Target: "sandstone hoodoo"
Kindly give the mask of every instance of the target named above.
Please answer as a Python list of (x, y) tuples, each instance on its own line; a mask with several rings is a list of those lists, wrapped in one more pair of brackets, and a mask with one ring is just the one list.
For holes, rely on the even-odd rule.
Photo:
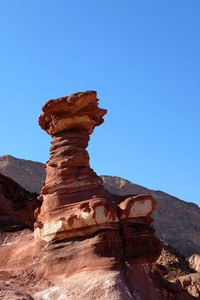
[(145, 224), (152, 222), (149, 217), (154, 210), (156, 204), (152, 197), (147, 195), (130, 197), (118, 197), (114, 196), (104, 189), (102, 179), (90, 168), (88, 152), (84, 149), (88, 146), (89, 136), (93, 131), (95, 127), (103, 123), (103, 117), (107, 111), (98, 107), (98, 100), (94, 91), (88, 91), (83, 93), (75, 93), (68, 97), (64, 97), (48, 101), (42, 108), (43, 112), (39, 118), (39, 124), (45, 131), (53, 137), (50, 156), (49, 160), (46, 165), (46, 178), (39, 200), (43, 201), (42, 207), (36, 210), (35, 215), (37, 222), (35, 225), (35, 238), (37, 242), (44, 241), (48, 242), (71, 237), (88, 235), (103, 229), (115, 229), (122, 225), (118, 222), (120, 221), (121, 223), (130, 219), (130, 223), (137, 219), (136, 223), (140, 223), (137, 218), (145, 218)]
[[(90, 135), (95, 127), (103, 123), (103, 117), (107, 111), (98, 107), (98, 100), (94, 91), (88, 91), (83, 93), (79, 93), (46, 102), (39, 120), (40, 126), (53, 138), (50, 157), (46, 165), (46, 178), (38, 201), (27, 192), (17, 185), (11, 179), (2, 177), (0, 192), (1, 207), (0, 216), (1, 225), (0, 240), (0, 298), (7, 299), (62, 300), (66, 299), (109, 300), (173, 300), (199, 299), (199, 278), (197, 272), (188, 277), (181, 278), (177, 283), (167, 281), (163, 276), (168, 273), (165, 267), (167, 252), (162, 252), (160, 242), (155, 235), (155, 230), (150, 226), (153, 220), (151, 216), (156, 207), (156, 203), (152, 196), (147, 194), (127, 195), (113, 195), (111, 191), (106, 190), (100, 177), (89, 166), (89, 156), (86, 150)], [(179, 275), (190, 275), (187, 264), (185, 269), (180, 269)], [(34, 235), (31, 230), (33, 219), (33, 211), (36, 206), (35, 214)], [(171, 270), (174, 271), (173, 262), (173, 258), (170, 262)], [(192, 278), (192, 284), (188, 284), (188, 278)], [(140, 189), (136, 193), (147, 192)], [(160, 263), (157, 259), (161, 253)], [(11, 226), (7, 224), (12, 219)], [(181, 285), (188, 290), (182, 290)], [(34, 205), (30, 203), (31, 198)]]
[[(105, 207), (105, 199), (109, 197), (109, 193), (103, 188), (102, 179), (89, 167), (89, 156), (85, 148), (88, 146), (89, 136), (93, 131), (94, 127), (103, 123), (103, 117), (107, 111), (98, 107), (98, 100), (96, 97), (96, 93), (92, 91), (82, 93), (77, 93), (70, 96), (48, 101), (43, 108), (43, 112), (39, 118), (39, 124), (47, 133), (52, 135), (53, 138), (50, 158), (46, 165), (47, 176), (39, 199), (44, 201), (41, 210), (36, 211), (36, 217), (39, 223), (36, 226), (35, 233), (36, 239), (52, 240), (56, 238), (63, 238), (63, 230), (64, 232), (64, 237), (80, 235), (86, 235), (80, 228), (95, 225), (99, 222), (95, 218), (102, 217), (96, 212)], [(112, 207), (107, 207), (107, 216), (105, 220), (109, 221), (114, 220), (115, 216), (114, 211), (112, 213)], [(80, 205), (77, 211), (77, 203)]]
[[(153, 299), (157, 300), (166, 299), (171, 299), (172, 295), (180, 290), (180, 286), (169, 282), (163, 279), (161, 269), (156, 265), (156, 261), (161, 251), (160, 241), (155, 237), (155, 231), (150, 225), (153, 220), (151, 216), (156, 206), (155, 200), (149, 195), (118, 196), (113, 195), (104, 188), (102, 180), (89, 166), (89, 156), (86, 150), (90, 135), (95, 127), (103, 123), (103, 117), (107, 111), (98, 107), (98, 101), (95, 90), (75, 93), (70, 96), (47, 101), (42, 108), (43, 112), (39, 118), (39, 125), (53, 137), (49, 160), (46, 165), (46, 178), (39, 198), (42, 202), (42, 206), (35, 211), (36, 222), (34, 232), (35, 239), (40, 249), (40, 262), (42, 257), (42, 269), (46, 276), (57, 284), (68, 299)], [(60, 297), (59, 291), (53, 295), (49, 294), (52, 299)], [(81, 298), (80, 297), (80, 286), (82, 291)]]

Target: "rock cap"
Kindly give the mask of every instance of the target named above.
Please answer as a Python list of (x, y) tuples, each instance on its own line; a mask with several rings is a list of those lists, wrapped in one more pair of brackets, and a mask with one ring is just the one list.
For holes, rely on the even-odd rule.
[(79, 92), (72, 94), (68, 96), (50, 100), (46, 102), (42, 108), (43, 112), (39, 118), (39, 124), (43, 130), (45, 130), (48, 134), (53, 135), (63, 131), (69, 130), (76, 129), (86, 130), (90, 135), (92, 133), (95, 127), (100, 125), (104, 122), (103, 117), (107, 112), (107, 109), (102, 109), (98, 107), (98, 99), (95, 91), (87, 91), (83, 92)]

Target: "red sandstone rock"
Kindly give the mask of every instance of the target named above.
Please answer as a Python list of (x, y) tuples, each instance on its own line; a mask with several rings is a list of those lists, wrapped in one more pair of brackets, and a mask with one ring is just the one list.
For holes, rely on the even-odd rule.
[(39, 199), (43, 201), (41, 208), (36, 211), (35, 215), (37, 222), (35, 225), (35, 238), (38, 243), (43, 241), (48, 242), (54, 241), (60, 239), (90, 235), (102, 229), (119, 229), (121, 226), (120, 222), (126, 222), (133, 223), (140, 218), (142, 224), (146, 220), (141, 218), (148, 218), (155, 208), (155, 202), (152, 197), (148, 196), (131, 197), (118, 204), (116, 197), (114, 197), (103, 187), (102, 180), (90, 167), (89, 162), (89, 156), (85, 148), (88, 146), (89, 136), (93, 131), (95, 127), (103, 123), (103, 117), (107, 111), (98, 107), (98, 100), (94, 91), (88, 91), (84, 93), (77, 93), (70, 96), (48, 101), (43, 107), (43, 112), (39, 118), (39, 124), (47, 133), (52, 135), (53, 138), (50, 157), (46, 165), (46, 179)]
[(94, 127), (103, 123), (103, 115), (107, 112), (98, 107), (96, 92), (90, 91), (89, 92), (72, 94), (71, 96), (48, 101), (43, 108), (43, 112), (39, 119), (40, 126), (53, 136), (50, 158), (46, 165), (47, 177), (39, 200), (44, 200), (38, 220), (51, 218), (52, 213), (58, 215), (63, 211), (69, 210), (73, 203), (76, 203), (91, 199), (93, 196), (98, 199), (102, 199), (104, 195), (109, 193), (103, 189), (102, 180), (89, 166), (89, 155), (85, 149), (88, 145), (89, 135), (93, 131)]
[[(107, 111), (98, 108), (98, 100), (94, 91), (83, 93), (77, 93), (70, 96), (48, 101), (43, 108), (43, 112), (39, 119), (40, 127), (53, 136), (50, 158), (46, 165), (47, 176), (39, 199), (43, 201), (42, 207), (35, 212), (36, 220), (34, 233), (35, 239), (39, 246), (43, 265), (42, 272), (58, 284), (59, 280), (65, 287), (65, 296), (69, 297), (73, 292), (74, 298), (78, 300), (77, 283), (82, 287), (81, 298), (90, 299), (133, 299), (137, 297), (141, 299), (169, 299), (169, 295), (179, 292), (180, 286), (168, 283), (163, 277), (155, 263), (160, 254), (161, 248), (159, 241), (155, 236), (155, 231), (150, 225), (152, 221), (150, 215), (154, 211), (156, 204), (153, 198), (148, 195), (140, 195), (132, 197), (120, 197), (114, 196), (104, 189), (101, 178), (89, 167), (89, 155), (85, 149), (88, 145), (89, 137), (95, 127), (103, 123), (103, 117)], [(109, 285), (109, 293), (105, 286), (105, 278), (113, 284)], [(97, 288), (92, 286), (96, 279), (99, 283)], [(56, 297), (61, 296), (59, 291)], [(100, 275), (100, 269), (103, 275)]]
[[(149, 195), (140, 195), (128, 197), (122, 197), (114, 196), (104, 189), (101, 178), (89, 167), (89, 155), (85, 149), (94, 128), (102, 123), (105, 111), (98, 108), (96, 95), (94, 91), (82, 93), (77, 93), (70, 96), (48, 101), (43, 108), (43, 113), (39, 119), (40, 126), (53, 136), (50, 158), (46, 166), (47, 175), (40, 198), (43, 202), (41, 207), (35, 211), (36, 220), (34, 235), (37, 245), (31, 233), (17, 236), (14, 244), (5, 243), (0, 250), (0, 274), (9, 269), (7, 276), (11, 285), (11, 276), (24, 278), (26, 284), (35, 283), (34, 289), (30, 286), (29, 293), (22, 293), (22, 286), (18, 284), (19, 292), (24, 299), (33, 299), (37, 300), (46, 299), (56, 300), (73, 299), (129, 300), (133, 299), (148, 300), (169, 300), (182, 289), (180, 283), (171, 283), (162, 277), (163, 272), (155, 263), (161, 252), (160, 242), (155, 236), (155, 231), (150, 225), (153, 220), (150, 216), (156, 205), (155, 200)], [(42, 288), (39, 283), (44, 281)]]

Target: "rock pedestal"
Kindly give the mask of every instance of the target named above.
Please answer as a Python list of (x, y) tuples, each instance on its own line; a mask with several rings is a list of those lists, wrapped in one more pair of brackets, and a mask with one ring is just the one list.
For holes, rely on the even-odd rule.
[[(38, 270), (41, 275), (56, 280), (57, 285), (60, 279), (60, 287), (66, 296), (75, 295), (71, 299), (79, 299), (77, 285), (82, 287), (81, 299), (137, 299), (153, 299), (157, 300), (170, 299), (167, 295), (176, 293), (177, 286), (166, 282), (163, 278), (159, 269), (155, 263), (161, 252), (160, 242), (155, 236), (155, 230), (149, 225), (154, 220), (150, 217), (156, 206), (156, 202), (150, 195), (120, 196), (113, 195), (103, 187), (102, 179), (89, 166), (89, 156), (86, 150), (90, 135), (95, 127), (103, 123), (103, 117), (107, 111), (98, 107), (98, 100), (94, 91), (88, 91), (83, 93), (77, 93), (70, 96), (48, 101), (43, 107), (43, 112), (39, 118), (39, 125), (53, 138), (50, 157), (46, 165), (47, 174), (39, 200), (43, 201), (43, 205), (34, 212), (36, 220), (34, 234), (35, 239), (40, 249), (37, 255), (42, 259), (42, 269)], [(60, 293), (55, 297), (60, 297)]]
[[(34, 213), (37, 220), (35, 227), (35, 235), (36, 241), (51, 241), (76, 236), (85, 236), (86, 233), (94, 232), (99, 225), (108, 222), (115, 221), (116, 217), (110, 193), (103, 188), (102, 179), (89, 167), (89, 157), (88, 152), (84, 149), (88, 146), (89, 136), (93, 131), (94, 127), (103, 123), (103, 117), (107, 111), (99, 108), (96, 96), (96, 92), (90, 91), (83, 93), (77, 93), (70, 96), (48, 101), (43, 108), (43, 112), (39, 118), (39, 124), (47, 133), (52, 135), (53, 138), (50, 158), (46, 165), (47, 176), (39, 199), (43, 201), (43, 206)], [(105, 210), (105, 214), (101, 212)]]
[[(53, 139), (50, 151), (50, 158), (46, 165), (46, 179), (39, 199), (43, 201), (42, 207), (35, 211), (35, 215), (37, 222), (35, 225), (35, 238), (38, 243), (43, 242), (51, 242), (57, 240), (81, 236), (87, 236), (104, 229), (119, 229), (123, 223), (140, 223), (151, 224), (148, 218), (155, 208), (155, 201), (149, 196), (130, 197), (123, 201), (112, 195), (103, 187), (102, 180), (90, 167), (88, 152), (84, 149), (88, 146), (89, 136), (93, 131), (95, 127), (103, 123), (103, 117), (107, 111), (98, 107), (98, 100), (94, 91), (88, 91), (83, 93), (77, 93), (70, 96), (48, 101), (42, 108), (43, 112), (39, 118), (39, 124), (47, 133), (52, 135)], [(125, 231), (130, 234), (130, 230), (126, 229)]]
[[(11, 228), (5, 227), (0, 239), (0, 283), (2, 287), (0, 293), (4, 299), (48, 299), (55, 300), (59, 299), (116, 300), (165, 300), (186, 299), (185, 297), (173, 298), (174, 294), (181, 291), (181, 284), (171, 283), (164, 279), (162, 274), (166, 274), (166, 269), (158, 266), (156, 261), (161, 251), (160, 241), (155, 237), (155, 231), (150, 225), (152, 221), (151, 214), (155, 210), (156, 203), (150, 195), (121, 196), (113, 195), (103, 188), (102, 179), (89, 167), (89, 157), (86, 148), (89, 140), (89, 136), (93, 131), (94, 127), (100, 125), (106, 112), (98, 107), (98, 100), (94, 91), (89, 91), (84, 93), (77, 93), (70, 96), (48, 101), (44, 106), (39, 121), (40, 126), (53, 138), (50, 158), (46, 165), (47, 175), (39, 198), (42, 202), (42, 207), (35, 210), (34, 239), (31, 230), (20, 226), (18, 233), (6, 231), (16, 230), (16, 226)], [(17, 187), (20, 193), (8, 193), (7, 181), (3, 182), (0, 192), (0, 203), (4, 211), (2, 221), (5, 226), (9, 216), (18, 221), (27, 224), (27, 216), (31, 217), (34, 206), (26, 202), (21, 203), (21, 197), (15, 198), (21, 194), (21, 188)], [(24, 213), (26, 209), (31, 210), (24, 218)]]

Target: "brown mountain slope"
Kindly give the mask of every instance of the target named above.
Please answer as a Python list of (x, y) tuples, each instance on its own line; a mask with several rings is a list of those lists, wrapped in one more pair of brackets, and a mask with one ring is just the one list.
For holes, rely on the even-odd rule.
[(199, 299), (200, 295), (200, 274), (193, 268), (191, 268), (189, 262), (185, 258), (185, 257), (172, 247), (166, 242), (162, 240), (161, 242), (162, 248), (161, 254), (157, 262), (162, 270), (166, 273), (165, 278), (170, 281), (175, 282), (180, 282), (183, 289), (181, 293), (174, 296), (173, 300)]
[(11, 178), (18, 183), (27, 190), (31, 192), (35, 192), (40, 193), (42, 187), (42, 183), (45, 179), (46, 175), (46, 173), (44, 169), (44, 164), (41, 163), (28, 160), (20, 159), (14, 157), (10, 155), (3, 155), (5, 156), (0, 156), (0, 173)]

